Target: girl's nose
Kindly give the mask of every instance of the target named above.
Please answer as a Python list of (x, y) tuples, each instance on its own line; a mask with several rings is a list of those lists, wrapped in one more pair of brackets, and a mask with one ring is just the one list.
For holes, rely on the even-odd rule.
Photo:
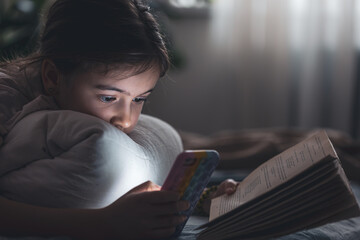
[(112, 118), (110, 122), (112, 124), (116, 127), (123, 131), (124, 131), (131, 126), (131, 108), (129, 107), (123, 106)]
[(130, 120), (115, 120), (112, 124), (116, 127), (122, 131), (124, 131), (131, 126), (131, 124)]

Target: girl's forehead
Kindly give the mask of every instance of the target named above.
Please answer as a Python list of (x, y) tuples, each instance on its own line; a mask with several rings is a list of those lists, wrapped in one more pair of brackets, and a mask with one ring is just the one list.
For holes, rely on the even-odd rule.
[(160, 70), (159, 66), (151, 65), (153, 66), (146, 65), (132, 66), (121, 64), (112, 64), (114, 65), (106, 66), (100, 66), (95, 68), (89, 69), (93, 76), (104, 78), (115, 79), (116, 79), (120, 80), (132, 77), (141, 74), (145, 72), (152, 74), (158, 74), (160, 77)]
[(80, 73), (75, 75), (71, 81), (71, 82), (79, 87), (89, 87), (104, 86), (117, 88), (121, 88), (135, 94), (139, 91), (141, 92), (146, 90), (147, 91), (154, 88), (159, 78), (159, 71), (156, 69), (149, 69), (145, 71), (140, 73), (132, 71), (123, 71), (115, 69), (106, 73), (95, 71), (89, 71)]
[(128, 79), (138, 75), (154, 75), (160, 77), (160, 72), (158, 68), (156, 67), (152, 67), (148, 69), (140, 69), (135, 67), (129, 68), (131, 67), (120, 67), (116, 68), (114, 67), (106, 69), (105, 70), (102, 66), (101, 68), (95, 68), (77, 72), (77, 73), (73, 74), (72, 80), (74, 81), (83, 80), (91, 81), (92, 80), (101, 80), (106, 81), (104, 80), (112, 81)]

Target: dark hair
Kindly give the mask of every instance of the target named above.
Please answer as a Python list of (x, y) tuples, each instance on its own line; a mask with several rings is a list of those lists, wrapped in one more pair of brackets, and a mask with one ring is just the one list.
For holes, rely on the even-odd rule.
[(39, 42), (39, 48), (32, 57), (33, 62), (45, 59), (51, 59), (57, 67), (63, 74), (67, 74), (77, 71), (84, 71), (101, 68), (102, 70), (107, 71), (114, 67), (122, 67), (128, 70), (132, 70), (133, 74), (140, 73), (154, 67), (158, 68), (161, 77), (165, 74), (169, 66), (169, 58), (163, 37), (160, 32), (158, 24), (147, 5), (137, 0), (57, 0), (49, 9), (44, 27)]

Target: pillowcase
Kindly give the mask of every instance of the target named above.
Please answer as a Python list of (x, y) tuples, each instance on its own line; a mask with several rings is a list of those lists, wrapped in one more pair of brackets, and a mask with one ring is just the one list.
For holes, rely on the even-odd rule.
[(5, 139), (4, 144), (0, 149), (0, 194), (7, 198), (36, 205), (51, 207), (100, 208), (110, 204), (129, 190), (145, 181), (150, 180), (160, 185), (163, 183), (177, 155), (183, 151), (181, 140), (177, 132), (168, 124), (156, 118), (142, 114), (137, 125), (131, 134), (127, 135), (110, 124), (98, 118), (82, 113), (65, 110), (52, 111), (46, 110), (33, 113), (20, 120), (11, 130)]

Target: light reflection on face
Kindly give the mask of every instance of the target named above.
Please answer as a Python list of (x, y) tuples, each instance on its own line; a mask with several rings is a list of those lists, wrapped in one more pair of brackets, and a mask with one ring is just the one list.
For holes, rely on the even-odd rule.
[(105, 75), (100, 73), (92, 72), (79, 73), (72, 76), (70, 80), (71, 84), (62, 83), (59, 90), (56, 100), (61, 109), (73, 110), (92, 115), (100, 118), (112, 124), (124, 132), (127, 133), (131, 132), (136, 125), (144, 104), (154, 88), (159, 77), (159, 72), (153, 69), (150, 69), (142, 73), (132, 76), (124, 77), (124, 75), (115, 70)]

